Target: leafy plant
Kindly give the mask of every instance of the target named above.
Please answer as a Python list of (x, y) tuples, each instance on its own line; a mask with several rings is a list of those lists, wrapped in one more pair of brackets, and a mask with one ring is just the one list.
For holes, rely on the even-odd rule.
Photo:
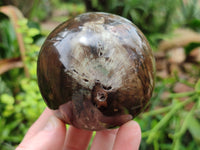
[(8, 58), (18, 56), (19, 54), (17, 43), (17, 41), (14, 29), (8, 18), (8, 17), (1, 13), (0, 14), (0, 21), (1, 19), (0, 28), (0, 56), (1, 60), (3, 58)]
[[(163, 37), (163, 33), (169, 32), (173, 28), (174, 24), (173, 20), (176, 15), (176, 11), (180, 6), (180, 1), (178, 0), (165, 0), (167, 1), (159, 0), (155, 1), (151, 0), (146, 1), (146, 0), (110, 0), (106, 1), (96, 0), (85, 0), (85, 3), (87, 7), (88, 11), (102, 11), (117, 14), (129, 19), (141, 29), (149, 39), (151, 43), (155, 45)], [(156, 40), (154, 41), (151, 40)]]
[(195, 30), (200, 31), (200, 18), (199, 13), (200, 13), (199, 2), (198, 0), (192, 0), (190, 1), (186, 1), (188, 2), (181, 1), (181, 5), (180, 12), (182, 15), (180, 20), (185, 27), (189, 27)]
[(30, 20), (35, 20), (42, 21), (46, 20), (50, 15), (51, 17), (52, 11), (53, 5), (52, 7), (51, 1), (47, 0), (35, 0), (31, 3), (33, 3), (33, 5), (30, 10), (27, 16)]
[[(200, 141), (197, 135), (200, 131), (200, 125), (199, 121), (200, 115), (199, 116), (200, 102), (200, 78), (194, 87), (194, 91), (190, 92), (180, 93), (171, 93), (168, 98), (168, 104), (164, 104), (164, 106), (159, 109), (155, 109), (154, 105), (152, 105), (151, 111), (147, 112), (140, 116), (137, 120), (140, 124), (143, 131), (142, 135), (143, 141), (141, 145), (141, 149), (151, 149), (155, 150), (162, 149), (175, 149), (173, 150), (182, 149), (197, 149), (200, 145)], [(158, 104), (159, 95), (163, 91), (167, 90), (165, 86), (161, 85), (162, 89), (157, 86), (156, 90), (158, 95), (151, 100)], [(165, 84), (171, 82), (178, 82), (174, 78), (169, 79), (165, 79)], [(188, 104), (192, 104), (189, 110), (185, 108)], [(184, 98), (186, 100), (180, 100)], [(163, 106), (160, 103), (159, 106)]]
[[(25, 62), (28, 68), (30, 76), (29, 78), (25, 77), (23, 71), (19, 74), (14, 74), (13, 71), (17, 71), (21, 69), (16, 69), (8, 72), (7, 74), (11, 74), (13, 78), (11, 79), (7, 76), (3, 75), (0, 79), (1, 84), (0, 84), (2, 91), (0, 90), (1, 93), (0, 98), (0, 149), (7, 149), (12, 147), (14, 149), (14, 145), (19, 143), (22, 139), (28, 128), (36, 119), (41, 113), (45, 107), (37, 85), (36, 74), (36, 62), (37, 56), (40, 46), (36, 45), (34, 37), (39, 35), (40, 31), (36, 28), (31, 28), (28, 26), (28, 22), (25, 18), (24, 20), (20, 20), (18, 24), (20, 28), (19, 27), (19, 32), (23, 35), (26, 51), (26, 56)], [(10, 85), (14, 88), (10, 91)], [(10, 83), (9, 85), (8, 83), (10, 79)], [(15, 82), (17, 84), (12, 84)]]

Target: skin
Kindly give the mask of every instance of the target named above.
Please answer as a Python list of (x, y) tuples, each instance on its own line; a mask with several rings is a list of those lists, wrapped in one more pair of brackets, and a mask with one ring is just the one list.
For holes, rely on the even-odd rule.
[[(70, 126), (67, 130), (64, 123), (60, 120), (55, 117), (52, 110), (46, 108), (38, 119), (30, 128), (22, 141), (16, 149), (17, 150), (55, 150), (55, 149), (62, 150), (87, 150), (90, 140), (92, 136), (92, 131), (88, 131), (80, 129), (74, 128), (76, 127)], [(91, 150), (97, 150), (101, 149), (106, 150), (138, 150), (140, 145), (141, 137), (141, 131), (140, 127), (138, 123), (134, 121), (129, 121), (117, 129), (111, 129), (107, 130), (97, 131), (91, 146)]]

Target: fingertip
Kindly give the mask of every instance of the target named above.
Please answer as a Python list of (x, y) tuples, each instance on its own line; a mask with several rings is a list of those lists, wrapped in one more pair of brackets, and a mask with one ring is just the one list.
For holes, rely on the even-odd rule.
[(121, 150), (119, 149), (128, 150), (138, 150), (140, 145), (141, 139), (141, 129), (139, 125), (136, 121), (131, 120), (120, 127), (115, 140), (114, 147), (113, 149), (116, 150)]
[(53, 111), (48, 108), (45, 108), (43, 112), (39, 117), (32, 125), (29, 129), (24, 137), (23, 142), (25, 142), (25, 141), (30, 139), (36, 135), (39, 131), (43, 129), (43, 128), (47, 122), (50, 116), (51, 117), (53, 115)]
[(125, 127), (126, 130), (134, 131), (132, 132), (136, 134), (134, 135), (141, 138), (141, 130), (140, 126), (136, 121), (132, 120), (121, 126), (121, 128), (123, 131)]
[(62, 149), (63, 147), (65, 138), (66, 130), (65, 124), (54, 116), (51, 116), (41, 130), (32, 137), (31, 138), (26, 140), (27, 141), (22, 141), (22, 142), (18, 147), (19, 150), (23, 149), (36, 150), (34, 149), (40, 150), (49, 149), (47, 150)]
[[(117, 129), (110, 129), (99, 131), (97, 131), (92, 143), (91, 148), (91, 150), (98, 150), (100, 148), (104, 150), (109, 150), (113, 148), (113, 145), (118, 131), (118, 127)], [(103, 143), (105, 144), (102, 144)]]
[(141, 140), (141, 130), (140, 126), (136, 121), (132, 120), (130, 121), (125, 124), (121, 126), (119, 130), (121, 131), (119, 132), (124, 132), (120, 134), (124, 135), (126, 132), (126, 135), (129, 135), (131, 139), (133, 139), (135, 142), (136, 143), (140, 144)]
[(64, 142), (66, 134), (66, 125), (60, 120), (54, 116), (51, 116), (41, 132), (39, 133), (37, 139), (36, 137), (36, 141), (39, 137), (40, 139), (47, 138), (43, 140), (43, 145), (41, 145), (41, 149), (44, 145), (46, 148), (48, 144), (48, 150), (55, 149), (62, 149), (62, 147), (64, 144)]
[(87, 149), (89, 143), (92, 135), (92, 131), (89, 131), (81, 129), (76, 128), (72, 126), (70, 126), (67, 132), (68, 132), (65, 140), (64, 149), (68, 149), (66, 150), (73, 149), (78, 149), (76, 150), (80, 149), (84, 150)]

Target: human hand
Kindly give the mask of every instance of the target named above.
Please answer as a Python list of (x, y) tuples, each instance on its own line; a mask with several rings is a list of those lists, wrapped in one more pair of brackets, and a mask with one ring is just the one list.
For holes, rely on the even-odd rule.
[[(86, 150), (90, 141), (92, 135), (92, 131), (88, 131), (80, 129), (74, 128), (76, 127), (70, 126), (67, 130), (64, 123), (60, 120), (55, 117), (52, 110), (46, 108), (45, 110), (39, 118), (30, 128), (25, 136), (23, 140), (15, 150)], [(141, 137), (141, 132), (140, 127), (137, 122), (133, 121), (129, 121), (117, 129), (112, 129), (100, 131), (97, 131), (90, 149), (93, 150), (138, 150), (140, 145)]]

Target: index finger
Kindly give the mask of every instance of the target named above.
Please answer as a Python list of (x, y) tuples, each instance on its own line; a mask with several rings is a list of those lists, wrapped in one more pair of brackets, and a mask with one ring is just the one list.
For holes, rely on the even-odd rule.
[(42, 129), (43, 129), (46, 123), (50, 117), (50, 116), (54, 115), (52, 110), (48, 109), (50, 108), (45, 108), (45, 109), (41, 115), (40, 116), (29, 129), (24, 137), (23, 142), (31, 138), (35, 135)]

